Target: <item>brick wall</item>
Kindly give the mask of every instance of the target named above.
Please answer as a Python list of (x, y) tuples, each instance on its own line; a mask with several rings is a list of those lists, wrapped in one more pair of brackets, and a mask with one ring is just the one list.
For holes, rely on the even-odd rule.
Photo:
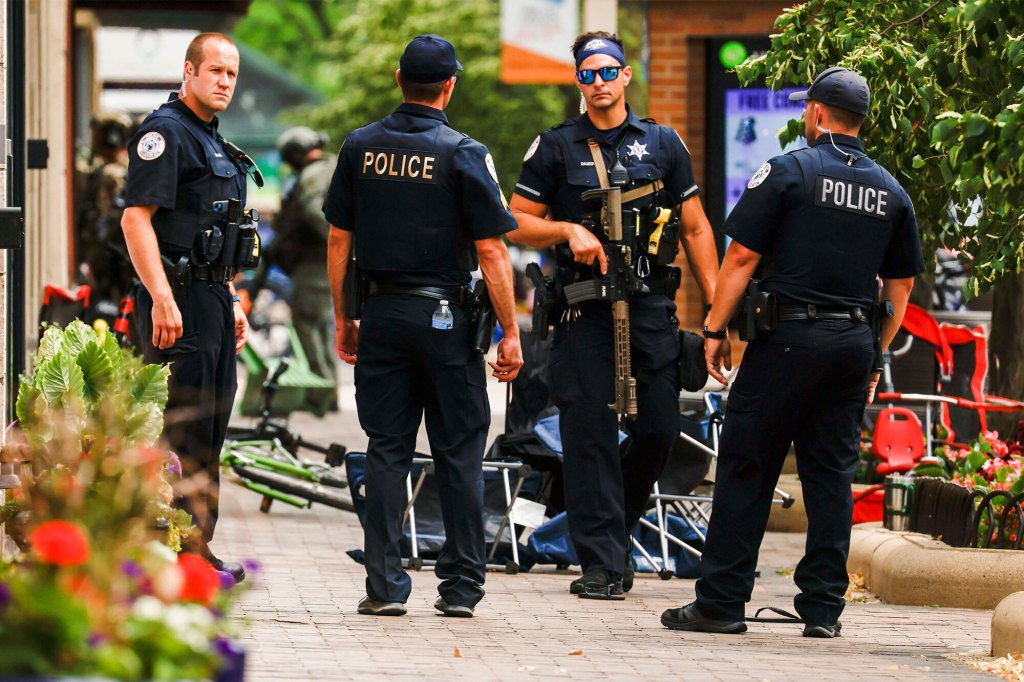
[[(719, 37), (765, 35), (770, 34), (776, 17), (786, 8), (794, 3), (781, 0), (652, 0), (648, 7), (650, 56), (649, 112), (658, 122), (675, 128), (685, 141), (691, 153), (697, 181), (703, 187), (707, 185), (705, 173), (706, 145), (705, 122), (706, 97), (705, 46), (708, 39)], [(700, 293), (686, 267), (685, 256), (681, 253), (678, 264), (684, 268), (683, 284), (677, 297), (680, 318), (686, 328), (699, 329), (703, 319)]]

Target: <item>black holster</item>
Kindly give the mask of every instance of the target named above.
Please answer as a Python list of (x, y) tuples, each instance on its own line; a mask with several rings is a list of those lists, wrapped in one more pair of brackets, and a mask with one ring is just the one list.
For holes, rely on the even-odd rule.
[(356, 320), (361, 319), (364, 304), (368, 295), (369, 281), (358, 266), (354, 257), (349, 259), (348, 264), (342, 284), (342, 294), (345, 314), (349, 319)]
[(555, 323), (561, 297), (557, 289), (556, 284), (552, 278), (544, 276), (537, 262), (532, 262), (527, 265), (525, 273), (535, 287), (532, 321), (532, 330), (539, 340), (543, 340), (547, 338), (550, 326)]
[(678, 329), (680, 350), (677, 360), (677, 390), (698, 391), (707, 383), (709, 375), (704, 350), (704, 340), (702, 336), (688, 330)]
[(473, 322), (472, 347), (475, 352), (486, 354), (490, 348), (496, 324), (496, 313), (485, 281), (481, 279), (476, 284), (473, 291)]
[(874, 348), (873, 373), (881, 373), (883, 369), (882, 328), (885, 319), (894, 317), (895, 312), (892, 300), (878, 301), (876, 297), (876, 303), (873, 309), (872, 319), (870, 321), (872, 329)]
[(161, 256), (161, 260), (169, 284), (171, 288), (173, 297), (180, 310), (186, 299), (188, 290), (192, 280), (192, 276), (190, 264), (188, 256), (181, 256), (175, 263), (165, 256)]
[(778, 320), (778, 309), (776, 296), (772, 293), (761, 290), (762, 281), (757, 279), (751, 279), (748, 284), (746, 292), (742, 300), (739, 312), (738, 326), (739, 336), (742, 341), (752, 341), (757, 339), (760, 333), (774, 330), (777, 326)]

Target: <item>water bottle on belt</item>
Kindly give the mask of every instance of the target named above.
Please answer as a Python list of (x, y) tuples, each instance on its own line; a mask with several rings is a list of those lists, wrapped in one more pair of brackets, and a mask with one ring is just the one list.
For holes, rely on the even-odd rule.
[(435, 329), (448, 330), (454, 328), (454, 318), (448, 304), (448, 300), (441, 300), (438, 306), (435, 310), (432, 316), (431, 326)]

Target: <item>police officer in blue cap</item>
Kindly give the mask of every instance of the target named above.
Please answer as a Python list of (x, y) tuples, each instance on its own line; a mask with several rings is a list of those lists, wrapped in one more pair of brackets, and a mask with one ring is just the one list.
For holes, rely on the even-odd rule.
[(245, 577), (241, 564), (221, 561), (209, 549), (218, 515), (220, 455), (236, 390), (236, 354), (246, 343), (249, 326), (231, 282), (235, 272), (251, 258), (254, 241), (245, 248), (236, 231), (225, 222), (229, 202), (244, 207), (246, 196), (246, 173), (255, 167), (250, 158), (220, 136), (216, 114), (226, 109), (232, 98), (239, 71), (239, 53), (229, 37), (218, 33), (203, 33), (192, 40), (186, 51), (181, 90), (147, 117), (128, 146), (129, 157), (122, 227), (133, 265), (142, 282), (136, 309), (139, 343), (148, 362), (171, 364), (164, 437), (181, 459), (184, 479), (177, 489), (176, 504), (190, 513), (199, 533), (185, 540), (185, 549), (204, 555), (217, 569), (230, 572), (237, 581)]
[[(402, 567), (400, 546), (406, 497), (405, 482), (411, 466), (418, 427), (424, 414), (439, 488), (446, 539), (434, 571), (440, 581), (435, 608), (447, 616), (470, 617), (485, 591), (482, 459), (490, 419), (483, 355), (473, 349), (469, 274), (479, 266), (504, 333), (492, 370), (499, 382), (513, 381), (523, 363), (514, 308), (511, 265), (502, 235), (516, 227), (498, 183), (493, 161), (485, 146), (450, 127), (443, 111), (451, 99), (461, 67), (451, 43), (437, 35), (421, 35), (409, 42), (395, 76), (405, 101), (390, 116), (352, 132), (345, 141), (323, 210), (330, 225), (328, 270), (334, 301), (340, 358), (355, 366), (356, 400), (361, 425), (368, 435), (365, 522), (366, 596), (358, 605), (359, 614), (389, 616), (404, 615), (412, 581)], [(342, 291), (353, 251), (362, 276), (368, 279), (368, 296), (357, 328)]]
[(858, 134), (869, 110), (870, 98), (866, 80), (849, 69), (832, 67), (819, 74), (808, 90), (790, 95), (792, 100), (806, 100), (804, 127), (809, 147), (772, 158), (756, 172), (726, 222), (725, 231), (733, 240), (725, 256), (711, 312), (704, 331), (708, 369), (720, 381), (727, 324), (760, 264), (763, 293), (749, 297), (740, 318), (751, 341), (730, 393), (721, 439), (712, 512), (693, 604), (663, 612), (662, 623), (672, 629), (727, 633), (746, 632), (744, 605), (751, 597), (759, 547), (765, 530), (774, 489), (790, 446), (794, 444), (808, 522), (806, 553), (793, 575), (799, 591), (794, 604), (806, 637), (839, 637), (848, 577), (846, 566), (852, 519), (851, 483), (857, 466), (861, 417), (877, 383), (876, 354), (889, 344), (900, 325), (915, 277), (924, 267), (915, 210), (899, 182), (867, 156)]
[(535, 247), (555, 247), (558, 262), (555, 291), (600, 278), (607, 270), (603, 231), (585, 228), (583, 191), (620, 186), (624, 225), (634, 234), (634, 275), (643, 281), (643, 292), (629, 297), (631, 362), (637, 388), (637, 415), (628, 422), (629, 440), (624, 452), (620, 452), (616, 414), (608, 406), (614, 399), (614, 354), (612, 309), (606, 300), (589, 300), (570, 306), (562, 299), (555, 325), (550, 367), (552, 397), (560, 412), (560, 432), (564, 450), (565, 498), (569, 531), (584, 574), (570, 583), (570, 592), (587, 599), (622, 600), (633, 584), (630, 533), (647, 506), (653, 484), (661, 474), (678, 433), (678, 393), (676, 361), (680, 353), (675, 298), (681, 271), (673, 266), (681, 242), (705, 303), (713, 297), (718, 263), (713, 233), (703, 211), (688, 150), (676, 131), (632, 113), (624, 93), (632, 74), (618, 37), (605, 31), (580, 34), (573, 44), (577, 86), (586, 104), (586, 113), (540, 134), (527, 151), (511, 205), (519, 227), (509, 240)]

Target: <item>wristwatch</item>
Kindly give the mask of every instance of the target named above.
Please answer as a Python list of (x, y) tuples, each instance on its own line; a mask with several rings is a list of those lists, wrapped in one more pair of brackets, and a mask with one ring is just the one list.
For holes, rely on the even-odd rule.
[(231, 299), (233, 303), (238, 303), (240, 302), (240, 298), (237, 294), (233, 294)]
[(707, 339), (722, 340), (727, 339), (727, 329), (723, 329), (718, 331), (713, 331), (708, 328), (707, 325), (704, 325), (702, 332), (703, 337)]

